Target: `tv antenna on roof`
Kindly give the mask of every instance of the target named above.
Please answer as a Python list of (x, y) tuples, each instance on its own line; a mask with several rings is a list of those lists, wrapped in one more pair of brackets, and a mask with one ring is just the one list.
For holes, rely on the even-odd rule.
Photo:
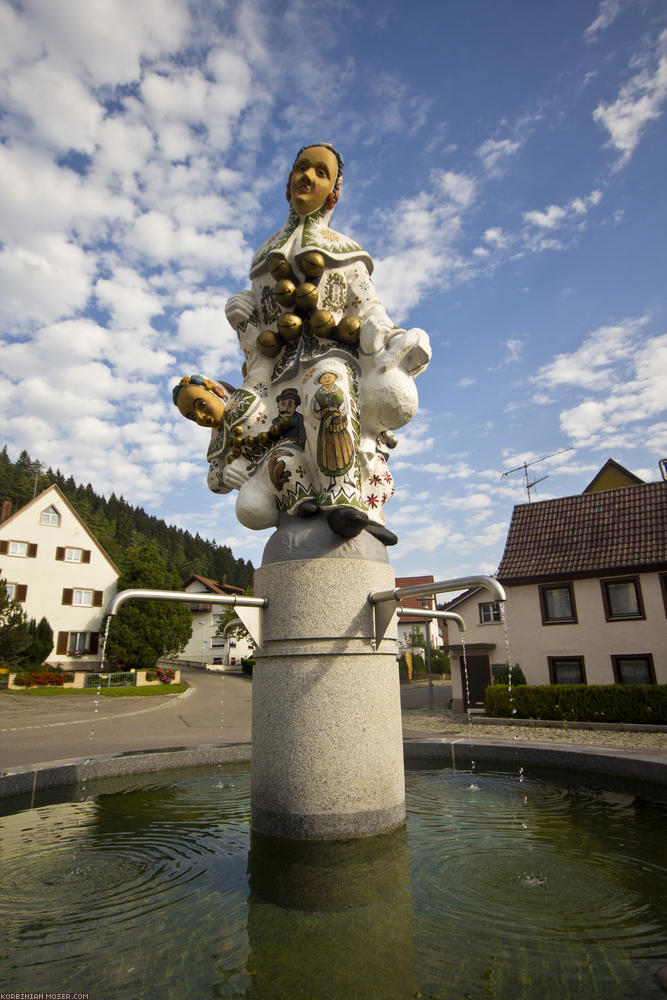
[(525, 487), (528, 498), (528, 502), (531, 502), (531, 490), (539, 483), (549, 477), (545, 475), (531, 482), (529, 478), (528, 471), (529, 467), (542, 462), (550, 458), (570, 451), (575, 449), (571, 447), (550, 454), (539, 459), (529, 462), (525, 462), (521, 465), (513, 469), (501, 473), (501, 479), (514, 473), (523, 470), (525, 478)]

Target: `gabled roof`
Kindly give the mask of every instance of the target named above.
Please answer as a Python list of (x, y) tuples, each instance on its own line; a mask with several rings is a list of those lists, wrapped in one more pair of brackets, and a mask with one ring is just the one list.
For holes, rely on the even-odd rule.
[(66, 507), (83, 529), (97, 549), (113, 569), (116, 574), (120, 575), (120, 570), (98, 541), (76, 510), (61, 491), (57, 484), (52, 484), (35, 497), (0, 523), (0, 530), (4, 530), (6, 526), (11, 524), (15, 519), (22, 515), (33, 506), (42, 506), (45, 502), (51, 503), (55, 502), (56, 507), (60, 505)]
[[(202, 576), (198, 574), (192, 574), (183, 582), (183, 589), (186, 589), (188, 585), (196, 581), (202, 584), (210, 592), (223, 595), (244, 594), (243, 588), (225, 583), (221, 584), (214, 580)], [(193, 592), (193, 596), (197, 596), (201, 592)]]
[(663, 481), (519, 505), (514, 508), (504, 552), (497, 575), (501, 583), (518, 583), (532, 580), (667, 568), (667, 482)]
[(610, 458), (598, 472), (593, 479), (583, 491), (583, 493), (593, 492), (636, 485), (642, 485), (646, 482), (612, 459)]

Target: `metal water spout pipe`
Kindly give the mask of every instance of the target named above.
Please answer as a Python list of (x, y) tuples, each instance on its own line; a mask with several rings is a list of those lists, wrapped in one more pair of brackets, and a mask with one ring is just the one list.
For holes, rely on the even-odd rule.
[(453, 612), (424, 609), (416, 609), (397, 607), (396, 611), (399, 617), (404, 617), (409, 616), (423, 618), (431, 618), (436, 619), (451, 620), (457, 625), (460, 632), (465, 632), (465, 624), (463, 618), (458, 614)]
[(445, 592), (461, 591), (474, 587), (481, 587), (491, 591), (499, 602), (506, 602), (506, 595), (503, 587), (495, 578), (484, 575), (476, 575), (465, 577), (438, 581), (390, 590), (378, 591), (369, 594), (368, 600), (374, 606), (375, 628), (375, 643), (378, 644), (384, 636), (396, 608), (403, 598), (434, 595)]
[(122, 605), (129, 600), (152, 600), (181, 603), (232, 606), (239, 609), (239, 618), (257, 644), (261, 646), (262, 628), (262, 618), (260, 613), (268, 604), (268, 599), (240, 595), (197, 594), (180, 591), (170, 591), (139, 589), (128, 589), (115, 594), (108, 603), (105, 613), (109, 616), (114, 616)]

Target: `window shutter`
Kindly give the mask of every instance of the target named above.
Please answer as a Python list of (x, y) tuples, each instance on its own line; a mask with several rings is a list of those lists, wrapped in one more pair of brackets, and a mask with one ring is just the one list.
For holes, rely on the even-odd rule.
[(103, 600), (103, 591), (93, 591), (93, 607), (101, 607)]
[(0, 554), (6, 555), (8, 552), (9, 544), (7, 540), (3, 540), (1, 541), (0, 542)]
[(37, 553), (38, 547), (36, 543), (29, 543), (28, 548), (28, 557), (32, 558), (36, 557)]
[(16, 599), (20, 602), (25, 602), (27, 597), (27, 585), (16, 585)]
[(60, 561), (64, 561), (65, 557), (65, 547), (56, 547), (56, 560)]
[(73, 589), (65, 588), (64, 587), (62, 595), (62, 605), (73, 605)]
[(68, 645), (68, 639), (69, 633), (65, 631), (60, 631), (58, 635), (56, 653), (59, 654), (63, 654), (67, 653)]
[(91, 551), (89, 550), (83, 550), (82, 553), (82, 562), (88, 564), (86, 563), (90, 563), (91, 557)]
[(89, 635), (89, 649), (88, 651), (92, 654), (97, 654), (99, 649), (99, 632), (91, 632)]

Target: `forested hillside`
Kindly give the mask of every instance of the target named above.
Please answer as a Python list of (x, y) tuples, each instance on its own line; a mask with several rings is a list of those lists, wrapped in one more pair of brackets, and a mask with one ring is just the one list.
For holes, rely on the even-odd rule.
[(39, 493), (55, 482), (97, 539), (121, 570), (125, 570), (125, 555), (130, 545), (150, 540), (156, 541), (169, 569), (184, 579), (192, 573), (245, 588), (252, 584), (253, 567), (251, 562), (235, 558), (228, 546), (221, 546), (178, 528), (166, 525), (164, 521), (148, 514), (140, 507), (133, 507), (112, 493), (108, 499), (95, 493), (91, 484), (77, 485), (72, 477), (66, 478), (57, 470), (39, 471), (39, 465), (24, 450), (15, 463), (10, 460), (6, 446), (0, 452), (0, 501), (10, 499), (13, 513), (32, 499), (35, 492)]

